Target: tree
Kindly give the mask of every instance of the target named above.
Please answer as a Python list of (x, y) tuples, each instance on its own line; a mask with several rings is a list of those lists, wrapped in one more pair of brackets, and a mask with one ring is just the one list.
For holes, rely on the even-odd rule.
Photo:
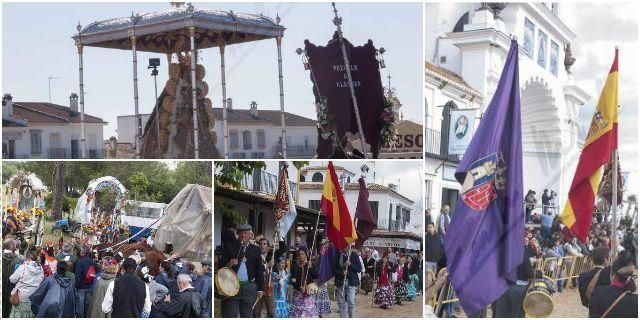
[(266, 167), (265, 161), (226, 161), (224, 162), (215, 162), (216, 170), (214, 182), (214, 188), (225, 186), (237, 189), (241, 187), (241, 183), (243, 178), (246, 173), (251, 173), (255, 170), (260, 170)]
[(56, 161), (55, 164), (55, 168), (53, 176), (53, 194), (52, 215), (54, 220), (58, 220), (62, 218), (63, 207), (63, 203), (66, 191), (65, 180), (66, 162), (62, 161)]

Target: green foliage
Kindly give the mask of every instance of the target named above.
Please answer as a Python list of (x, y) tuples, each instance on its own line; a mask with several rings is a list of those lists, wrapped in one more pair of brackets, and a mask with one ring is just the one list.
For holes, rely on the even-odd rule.
[(19, 171), (18, 167), (15, 164), (7, 162), (3, 162), (2, 165), (2, 180), (3, 184), (7, 182), (11, 177)]
[(226, 161), (224, 162), (215, 162), (216, 169), (215, 171), (214, 188), (217, 188), (221, 186), (227, 186), (238, 189), (240, 186), (245, 173), (250, 173), (256, 170), (264, 169), (266, 166), (265, 162), (261, 161)]
[(222, 203), (222, 201), (214, 201), (214, 212), (221, 215), (230, 221), (232, 221), (238, 224), (243, 224), (247, 223), (245, 217), (241, 216), (239, 212), (231, 205)]
[(626, 229), (631, 228), (633, 223), (632, 216), (628, 215), (630, 216), (623, 216), (620, 220), (620, 225), (624, 226)]
[[(166, 162), (148, 161), (129, 161), (125, 162), (111, 161), (67, 161), (66, 165), (65, 180), (69, 199), (74, 199), (80, 196), (85, 190), (89, 182), (94, 179), (105, 176), (112, 176), (119, 180), (129, 191), (131, 200), (135, 196), (138, 201), (149, 201), (169, 203), (186, 184), (198, 184), (211, 187), (211, 162), (199, 161), (182, 161), (178, 162), (175, 170), (171, 170)], [(3, 177), (12, 170), (21, 170), (35, 173), (49, 189), (53, 188), (53, 178), (55, 162), (47, 161), (29, 161), (19, 163), (3, 164), (3, 170), (10, 165), (9, 171), (3, 171)], [(71, 204), (65, 198), (64, 210), (75, 209), (75, 202)], [(48, 209), (52, 203), (51, 196), (47, 196), (45, 200)]]

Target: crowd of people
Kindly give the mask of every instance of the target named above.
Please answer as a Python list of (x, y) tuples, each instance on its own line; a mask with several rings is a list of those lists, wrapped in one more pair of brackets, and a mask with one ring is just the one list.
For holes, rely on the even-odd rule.
[[(619, 224), (617, 228), (613, 227), (611, 221), (594, 209), (594, 217), (585, 243), (573, 235), (563, 223), (561, 218), (548, 209), (539, 217), (540, 224), (526, 227), (524, 239), (524, 259), (517, 271), (518, 281), (492, 304), (493, 317), (525, 317), (525, 312), (522, 306), (527, 290), (534, 279), (541, 278), (543, 270), (535, 270), (536, 262), (549, 258), (557, 258), (569, 256), (581, 257), (592, 262), (595, 267), (583, 273), (572, 277), (570, 286), (562, 279), (553, 284), (553, 291), (561, 292), (567, 286), (579, 289), (582, 304), (589, 309), (589, 317), (637, 317), (637, 295), (636, 290), (637, 268), (637, 229), (633, 226)], [(450, 209), (445, 204), (438, 219), (433, 219), (428, 210), (426, 219), (425, 252), (425, 268), (433, 273), (427, 284), (427, 291), (432, 297), (444, 285), (438, 274), (439, 282), (435, 281), (435, 277), (442, 268), (446, 267), (446, 255), (443, 242), (450, 217)], [(614, 232), (618, 240), (616, 250), (618, 258), (614, 261), (610, 261), (609, 257), (612, 250), (611, 237)], [(451, 316), (458, 305), (454, 302), (441, 309), (441, 316)], [(545, 191), (543, 198), (544, 205), (553, 205), (551, 196)], [(537, 218), (531, 217), (531, 222), (536, 222)], [(571, 269), (572, 265), (567, 265), (567, 270)]]
[[(244, 224), (223, 232), (223, 248), (217, 266), (230, 268), (235, 271), (240, 282), (240, 290), (234, 297), (221, 297), (221, 317), (262, 318), (266, 308), (266, 316), (272, 318), (306, 318), (331, 317), (336, 311), (342, 318), (357, 317), (356, 307), (356, 293), (367, 295), (373, 292), (373, 303), (381, 308), (386, 309), (396, 304), (401, 305), (404, 301), (415, 300), (422, 290), (422, 253), (413, 256), (396, 251), (389, 247), (377, 261), (378, 252), (369, 248), (357, 249), (351, 246), (339, 251), (329, 272), (333, 280), (333, 287), (328, 286), (330, 281), (320, 282), (325, 276), (321, 275), (320, 256), (323, 252), (312, 251), (298, 236), (289, 248), (284, 241), (280, 241), (275, 248), (268, 239), (260, 235), (255, 236), (250, 225)], [(338, 310), (333, 310), (329, 292), (331, 288), (337, 301)], [(326, 238), (318, 247), (327, 250)]]
[[(136, 251), (128, 256), (119, 251), (108, 250), (99, 252), (82, 243), (77, 237), (65, 243), (63, 239), (56, 245), (50, 242), (40, 247), (14, 239), (10, 234), (3, 239), (2, 275), (2, 318), (58, 317), (71, 318), (103, 318), (107, 317), (130, 318), (153, 317), (212, 317), (212, 277), (210, 260), (202, 261), (200, 268), (176, 254), (171, 255), (158, 265), (146, 260), (145, 254)], [(151, 275), (154, 268), (159, 268), (159, 274)]]

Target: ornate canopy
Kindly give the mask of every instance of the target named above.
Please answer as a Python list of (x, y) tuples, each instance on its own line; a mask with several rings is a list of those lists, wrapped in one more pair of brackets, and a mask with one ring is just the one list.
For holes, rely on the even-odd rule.
[(190, 4), (186, 6), (176, 7), (165, 11), (112, 19), (92, 23), (83, 29), (78, 25), (79, 33), (72, 37), (78, 45), (129, 50), (131, 49), (131, 37), (135, 36), (137, 40), (136, 50), (141, 51), (164, 53), (186, 52), (190, 50), (189, 35), (188, 29), (192, 27), (196, 28), (195, 41), (197, 50), (220, 46), (279, 37), (283, 37), (285, 28), (279, 24), (279, 18), (274, 19), (261, 15), (236, 13), (216, 10), (196, 9)]

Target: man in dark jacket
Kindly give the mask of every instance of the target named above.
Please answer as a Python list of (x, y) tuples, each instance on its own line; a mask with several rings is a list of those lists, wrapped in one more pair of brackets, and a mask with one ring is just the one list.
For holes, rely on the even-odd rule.
[[(601, 246), (593, 249), (591, 256), (594, 266), (590, 271), (580, 274), (578, 280), (578, 288), (582, 304), (587, 308), (589, 305), (589, 299), (596, 286), (605, 285), (610, 285), (610, 279), (611, 269), (610, 265), (609, 251), (607, 247)], [(595, 281), (593, 284), (590, 282)], [(597, 276), (597, 279), (593, 279)]]
[[(493, 318), (525, 318), (525, 312), (523, 308), (523, 303), (528, 287), (528, 282), (534, 278), (534, 269), (531, 263), (531, 258), (535, 256), (532, 251), (525, 249), (522, 263), (517, 268), (517, 279), (516, 283), (508, 288), (495, 302)], [(529, 238), (525, 237), (525, 248), (529, 246)]]
[(111, 312), (111, 318), (140, 318), (144, 315), (149, 315), (151, 311), (151, 302), (148, 287), (136, 274), (137, 264), (135, 260), (131, 258), (125, 258), (122, 263), (122, 267), (124, 274), (117, 278), (108, 285), (102, 304), (102, 312), (107, 313)]
[(160, 305), (160, 311), (165, 317), (174, 318), (196, 318), (203, 317), (205, 302), (201, 294), (196, 291), (192, 286), (191, 281), (192, 281), (190, 276), (186, 274), (179, 274), (177, 279), (180, 292), (177, 297), (172, 302), (168, 296), (167, 296), (164, 303)]
[(99, 265), (92, 259), (91, 249), (87, 246), (82, 246), (82, 257), (76, 262), (75, 269), (76, 306), (76, 317), (86, 318), (88, 312), (91, 299), (93, 281), (99, 270)]
[(204, 308), (202, 316), (204, 318), (212, 318), (212, 281), (211, 262), (210, 258), (201, 262), (203, 271), (203, 275), (199, 276), (196, 280), (194, 284), (195, 289), (204, 299)]
[(341, 254), (336, 261), (334, 265), (333, 271), (335, 278), (335, 287), (338, 292), (338, 304), (340, 316), (342, 318), (355, 318), (355, 293), (356, 289), (359, 285), (359, 280), (358, 273), (363, 270), (358, 254), (348, 247), (342, 250)]
[(611, 284), (598, 286), (594, 289), (589, 302), (589, 317), (634, 318), (638, 318), (638, 295), (634, 293), (637, 289), (634, 278), (638, 273), (633, 260), (627, 252), (624, 251), (620, 253), (618, 258), (612, 266), (612, 277)]
[(31, 309), (36, 318), (74, 318), (76, 306), (76, 290), (71, 280), (64, 276), (68, 270), (68, 265), (66, 261), (57, 261), (57, 269), (55, 274), (46, 278), (40, 285), (36, 291), (29, 297), (31, 304)]
[(9, 318), (12, 306), (10, 300), (11, 292), (15, 286), (15, 284), (12, 284), (9, 280), (10, 275), (13, 273), (16, 268), (16, 265), (20, 263), (20, 259), (15, 253), (16, 248), (15, 245), (15, 241), (9, 238), (3, 241), (2, 271), (2, 318)]
[(428, 223), (426, 227), (425, 244), (425, 262), (426, 270), (431, 270), (435, 276), (437, 273), (437, 266), (438, 262), (442, 258), (444, 250), (442, 238), (440, 234), (435, 233), (434, 223)]
[(245, 224), (238, 227), (238, 241), (227, 243), (224, 248), (223, 254), (219, 262), (219, 266), (225, 266), (232, 269), (237, 274), (240, 285), (240, 290), (236, 296), (225, 299), (221, 301), (221, 309), (222, 317), (229, 317), (236, 318), (239, 312), (241, 318), (251, 318), (253, 305), (255, 301), (263, 296), (264, 284), (264, 266), (263, 266), (259, 248), (255, 245), (249, 243), (252, 237), (252, 226)]

